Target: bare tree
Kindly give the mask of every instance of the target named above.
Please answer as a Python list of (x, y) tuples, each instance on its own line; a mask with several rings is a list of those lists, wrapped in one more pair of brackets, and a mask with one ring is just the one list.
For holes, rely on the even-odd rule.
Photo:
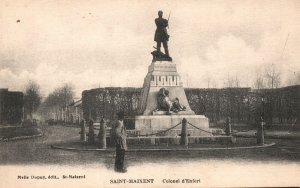
[(293, 72), (294, 73), (290, 74), (287, 80), (287, 83), (285, 84), (290, 85), (300, 85), (300, 72), (295, 72), (297, 71)]
[(54, 114), (56, 120), (61, 119), (62, 119), (62, 113), (73, 100), (74, 96), (74, 90), (72, 85), (68, 84), (64, 84), (62, 87), (56, 88), (53, 92), (48, 95), (43, 104), (44, 112), (42, 113), (49, 114)]
[(258, 89), (262, 89), (265, 88), (265, 80), (263, 76), (261, 75), (263, 74), (258, 73), (255, 78), (254, 83), (254, 88)]
[(64, 84), (64, 85), (56, 90), (58, 97), (58, 99), (60, 103), (60, 107), (64, 108), (65, 107), (73, 101), (74, 95), (74, 91), (73, 87), (69, 84)]
[(217, 88), (218, 86), (217, 82), (214, 78), (212, 81), (212, 88)]
[(212, 80), (210, 74), (208, 74), (210, 73), (206, 74), (205, 80), (207, 81), (207, 88), (210, 88), (211, 80)]
[[(281, 81), (280, 72), (274, 64), (270, 64), (272, 65), (268, 65), (265, 69), (265, 75), (267, 82), (267, 87), (272, 89), (277, 88), (280, 86)], [(274, 99), (274, 94), (272, 91), (269, 97), (269, 107), (268, 111), (269, 116), (268, 114), (269, 123), (268, 121), (269, 126), (272, 126), (273, 124), (273, 119), (274, 113), (273, 115), (274, 103), (273, 105)], [(265, 118), (267, 118), (266, 116)]]
[(40, 88), (38, 84), (37, 83), (33, 81), (29, 81), (27, 85), (25, 86), (24, 101), (24, 108), (25, 114), (30, 116), (30, 119), (32, 119), (32, 114), (37, 111), (38, 107), (40, 106), (41, 100)]
[(239, 87), (240, 85), (240, 81), (238, 76), (236, 74), (234, 81), (233, 79), (234, 85), (232, 86), (236, 87)]
[(228, 72), (227, 78), (228, 79), (224, 81), (224, 87), (229, 87), (230, 88), (234, 87), (235, 81), (234, 77), (233, 79), (232, 76), (228, 75), (230, 74)]
[(273, 89), (274, 88), (278, 88), (280, 86), (281, 80), (280, 72), (274, 64), (271, 64), (271, 66), (267, 66), (265, 70), (265, 76), (267, 81), (267, 85), (268, 87)]

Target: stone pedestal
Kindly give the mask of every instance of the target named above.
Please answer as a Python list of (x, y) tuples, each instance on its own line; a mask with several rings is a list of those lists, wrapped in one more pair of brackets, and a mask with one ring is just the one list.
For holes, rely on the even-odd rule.
[[(181, 119), (186, 118), (187, 122), (188, 122), (199, 128), (204, 130), (209, 131), (209, 125), (208, 118), (202, 115), (154, 115), (146, 116), (142, 115), (144, 116), (136, 116), (135, 119), (135, 130), (139, 132), (140, 135), (155, 133), (165, 130), (178, 124), (183, 120)], [(187, 125), (187, 134), (190, 136), (210, 136), (211, 134), (205, 132), (195, 128), (188, 124)], [(161, 134), (163, 136), (178, 136), (181, 132), (181, 124), (175, 128), (171, 130)]]
[(157, 95), (158, 91), (162, 88), (166, 88), (169, 92), (169, 97), (171, 101), (174, 101), (176, 97), (179, 99), (180, 103), (186, 107), (185, 114), (189, 114), (194, 115), (195, 113), (191, 110), (185, 93), (183, 87), (180, 76), (177, 72), (176, 64), (169, 62), (152, 62), (148, 69), (148, 73), (145, 78), (144, 81), (142, 97), (141, 105), (139, 109), (140, 114), (147, 115), (153, 115), (153, 111), (157, 110)]
[[(157, 62), (152, 62), (148, 69), (148, 73), (145, 78), (144, 81), (141, 105), (140, 104), (139, 112), (141, 115), (135, 117), (135, 130), (139, 132), (140, 135), (150, 134), (165, 130), (181, 122), (184, 117), (187, 121), (197, 127), (204, 130), (209, 130), (209, 125), (208, 120), (205, 116), (201, 115), (195, 115), (194, 111), (192, 111), (190, 107), (185, 93), (183, 87), (180, 76), (177, 72), (176, 64), (171, 62), (159, 62), (155, 61)], [(171, 101), (174, 101), (176, 97), (179, 99), (180, 103), (186, 107), (186, 111), (181, 111), (176, 113), (174, 112), (169, 115), (164, 111), (155, 111), (158, 107), (157, 100), (157, 92), (162, 88), (166, 88), (169, 92), (169, 97)], [(190, 136), (211, 136), (210, 134), (202, 131), (191, 126), (192, 125), (187, 124), (187, 134)], [(176, 128), (169, 131), (160, 135), (162, 136), (179, 136), (181, 131), (181, 125), (178, 125)]]

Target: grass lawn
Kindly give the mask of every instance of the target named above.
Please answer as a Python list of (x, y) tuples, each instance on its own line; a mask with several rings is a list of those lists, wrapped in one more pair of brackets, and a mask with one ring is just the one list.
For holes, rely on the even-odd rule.
[(12, 127), (4, 127), (0, 128), (0, 139), (9, 139), (19, 137), (28, 136), (32, 136), (41, 134), (41, 130), (38, 128), (34, 126), (30, 127), (14, 126)]

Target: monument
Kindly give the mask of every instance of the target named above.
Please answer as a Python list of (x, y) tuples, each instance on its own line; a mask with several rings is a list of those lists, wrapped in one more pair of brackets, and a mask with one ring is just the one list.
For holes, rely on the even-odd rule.
[[(202, 115), (196, 115), (194, 111), (190, 108), (181, 80), (181, 78), (177, 71), (176, 65), (170, 56), (168, 46), (169, 36), (167, 32), (168, 20), (163, 18), (163, 12), (159, 10), (158, 14), (159, 18), (154, 19), (157, 27), (154, 39), (157, 43), (156, 50), (152, 52), (153, 58), (152, 62), (148, 68), (148, 72), (144, 80), (142, 95), (142, 100), (139, 107), (139, 115), (135, 117), (135, 130), (140, 132), (140, 134), (144, 134), (153, 133), (167, 129), (181, 122), (184, 118), (191, 124), (208, 132), (202, 131), (191, 126), (187, 129), (190, 136), (212, 136), (208, 133), (209, 127), (208, 118)], [(176, 130), (168, 131), (167, 136), (179, 136), (182, 127), (178, 127)], [(161, 52), (161, 42), (166, 53)]]

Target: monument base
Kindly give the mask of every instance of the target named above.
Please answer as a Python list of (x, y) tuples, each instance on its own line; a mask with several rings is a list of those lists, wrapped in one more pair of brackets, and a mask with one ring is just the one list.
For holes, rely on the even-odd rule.
[[(158, 136), (179, 136), (181, 133), (182, 125), (181, 123), (183, 118), (186, 118), (187, 122), (187, 134), (190, 136), (212, 136), (211, 134), (203, 131), (201, 131), (204, 130), (209, 132), (209, 125), (208, 118), (202, 115), (188, 115), (180, 114), (182, 115), (176, 114), (177, 115), (170, 114), (172, 115), (163, 115), (141, 116), (136, 116), (135, 119), (135, 131), (139, 133), (141, 135), (145, 135), (149, 134), (156, 133), (166, 130), (178, 124), (180, 124), (179, 125), (172, 129), (168, 131), (159, 134)], [(191, 124), (193, 125), (203, 130), (198, 129), (190, 125)]]
[(192, 111), (180, 111), (176, 112), (170, 111), (171, 112), (166, 111), (162, 111), (158, 110), (159, 111), (153, 111), (152, 114), (157, 116), (157, 115), (161, 116), (162, 115), (194, 115), (196, 114)]

